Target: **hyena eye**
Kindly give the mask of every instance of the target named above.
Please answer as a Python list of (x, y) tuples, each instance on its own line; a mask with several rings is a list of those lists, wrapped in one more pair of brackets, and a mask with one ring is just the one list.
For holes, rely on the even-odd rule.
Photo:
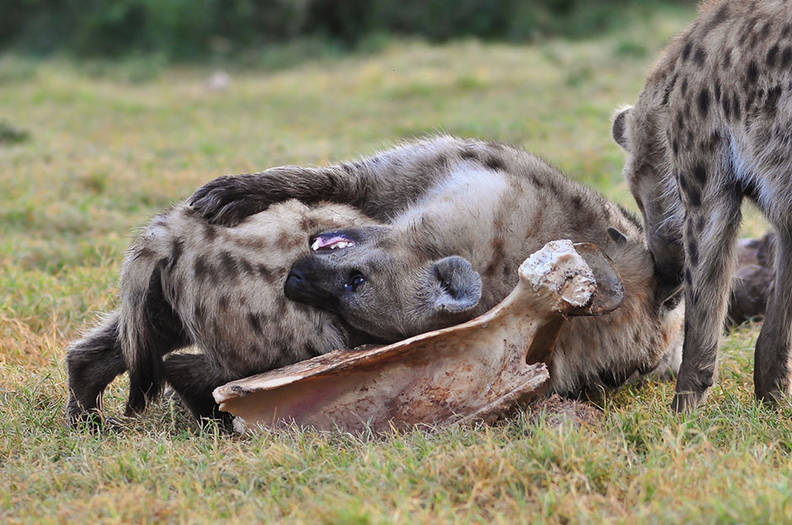
[(350, 279), (344, 284), (344, 288), (349, 291), (355, 291), (359, 286), (363, 284), (366, 280), (362, 273), (358, 272), (354, 272), (350, 277)]

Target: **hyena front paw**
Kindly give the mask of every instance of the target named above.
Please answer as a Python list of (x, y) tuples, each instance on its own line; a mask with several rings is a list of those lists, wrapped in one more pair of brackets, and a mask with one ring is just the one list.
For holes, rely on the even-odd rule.
[(695, 411), (699, 404), (703, 403), (705, 395), (693, 392), (676, 392), (671, 404), (671, 408), (674, 412), (686, 414)]
[(198, 214), (211, 223), (226, 226), (235, 226), (247, 217), (266, 209), (270, 203), (257, 193), (253, 176), (247, 175), (240, 175), (236, 176), (224, 176), (214, 179), (197, 190), (189, 199), (189, 204)]

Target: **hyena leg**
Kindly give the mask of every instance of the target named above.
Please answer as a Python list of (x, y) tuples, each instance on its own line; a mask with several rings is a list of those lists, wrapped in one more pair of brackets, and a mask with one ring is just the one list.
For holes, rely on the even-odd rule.
[(714, 383), (716, 372), (718, 346), (726, 311), (730, 280), (734, 267), (734, 247), (741, 217), (740, 207), (741, 196), (735, 192), (727, 195), (709, 195), (705, 206), (689, 206), (685, 221), (684, 243), (686, 256), (685, 271), (685, 328), (683, 354), (672, 407), (675, 411), (690, 411), (706, 398), (707, 389)]
[(69, 346), (66, 356), (69, 394), (67, 406), (67, 416), (71, 424), (76, 424), (93, 414), (101, 410), (102, 393), (108, 384), (118, 375), (126, 370), (119, 339), (119, 315), (116, 310), (82, 338)]
[(168, 382), (179, 395), (184, 403), (196, 419), (209, 418), (226, 420), (230, 418), (227, 414), (220, 412), (211, 392), (217, 387), (232, 379), (212, 365), (204, 354), (175, 354), (164, 360), (165, 375)]
[(792, 280), (792, 232), (779, 232), (777, 239), (776, 270), (775, 285), (767, 305), (764, 323), (756, 345), (754, 374), (755, 392), (757, 399), (773, 402), (781, 395), (790, 391), (790, 365), (789, 361), (792, 330), (792, 297), (789, 293), (789, 284)]

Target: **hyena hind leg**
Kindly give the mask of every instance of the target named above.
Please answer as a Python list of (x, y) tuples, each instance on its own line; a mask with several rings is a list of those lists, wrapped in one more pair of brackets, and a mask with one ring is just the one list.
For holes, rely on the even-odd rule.
[(775, 260), (776, 268), (775, 284), (767, 305), (764, 323), (757, 342), (755, 352), (754, 379), (756, 399), (774, 402), (790, 391), (790, 349), (792, 330), (792, 297), (789, 292), (789, 286), (792, 280), (792, 232), (779, 230), (777, 238), (777, 252)]
[(66, 359), (69, 393), (67, 405), (67, 416), (70, 423), (74, 425), (86, 420), (92, 415), (97, 414), (101, 409), (103, 391), (114, 378), (126, 370), (119, 339), (119, 312), (115, 311), (105, 318), (93, 329), (82, 338), (71, 344), (67, 350)]
[(737, 192), (720, 195), (709, 195), (704, 207), (694, 198), (699, 207), (688, 202), (684, 229), (685, 261), (685, 328), (683, 352), (672, 408), (677, 411), (690, 411), (705, 399), (708, 388), (713, 384), (717, 370), (717, 354), (720, 336), (725, 318), (730, 281), (734, 266), (734, 249), (741, 216), (740, 207), (742, 197)]
[(224, 424), (231, 424), (231, 415), (220, 411), (211, 393), (214, 389), (232, 379), (212, 365), (204, 354), (174, 354), (164, 360), (164, 366), (166, 379), (173, 389), (179, 394), (180, 398), (196, 419), (200, 420), (205, 418), (221, 420)]

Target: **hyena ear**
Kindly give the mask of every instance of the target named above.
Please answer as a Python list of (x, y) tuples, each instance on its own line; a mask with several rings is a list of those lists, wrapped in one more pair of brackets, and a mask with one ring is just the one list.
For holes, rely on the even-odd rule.
[(612, 240), (618, 244), (624, 244), (627, 240), (626, 236), (622, 232), (615, 228), (609, 227), (607, 231)]
[(612, 136), (616, 143), (625, 150), (629, 150), (628, 144), (627, 121), (627, 117), (632, 108), (631, 106), (618, 111), (613, 119), (612, 130)]
[(458, 256), (451, 256), (440, 260), (433, 264), (430, 270), (430, 280), (440, 286), (440, 291), (434, 298), (433, 308), (438, 312), (459, 313), (467, 311), (475, 307), (480, 301), (482, 292), (480, 276), (466, 259)]

